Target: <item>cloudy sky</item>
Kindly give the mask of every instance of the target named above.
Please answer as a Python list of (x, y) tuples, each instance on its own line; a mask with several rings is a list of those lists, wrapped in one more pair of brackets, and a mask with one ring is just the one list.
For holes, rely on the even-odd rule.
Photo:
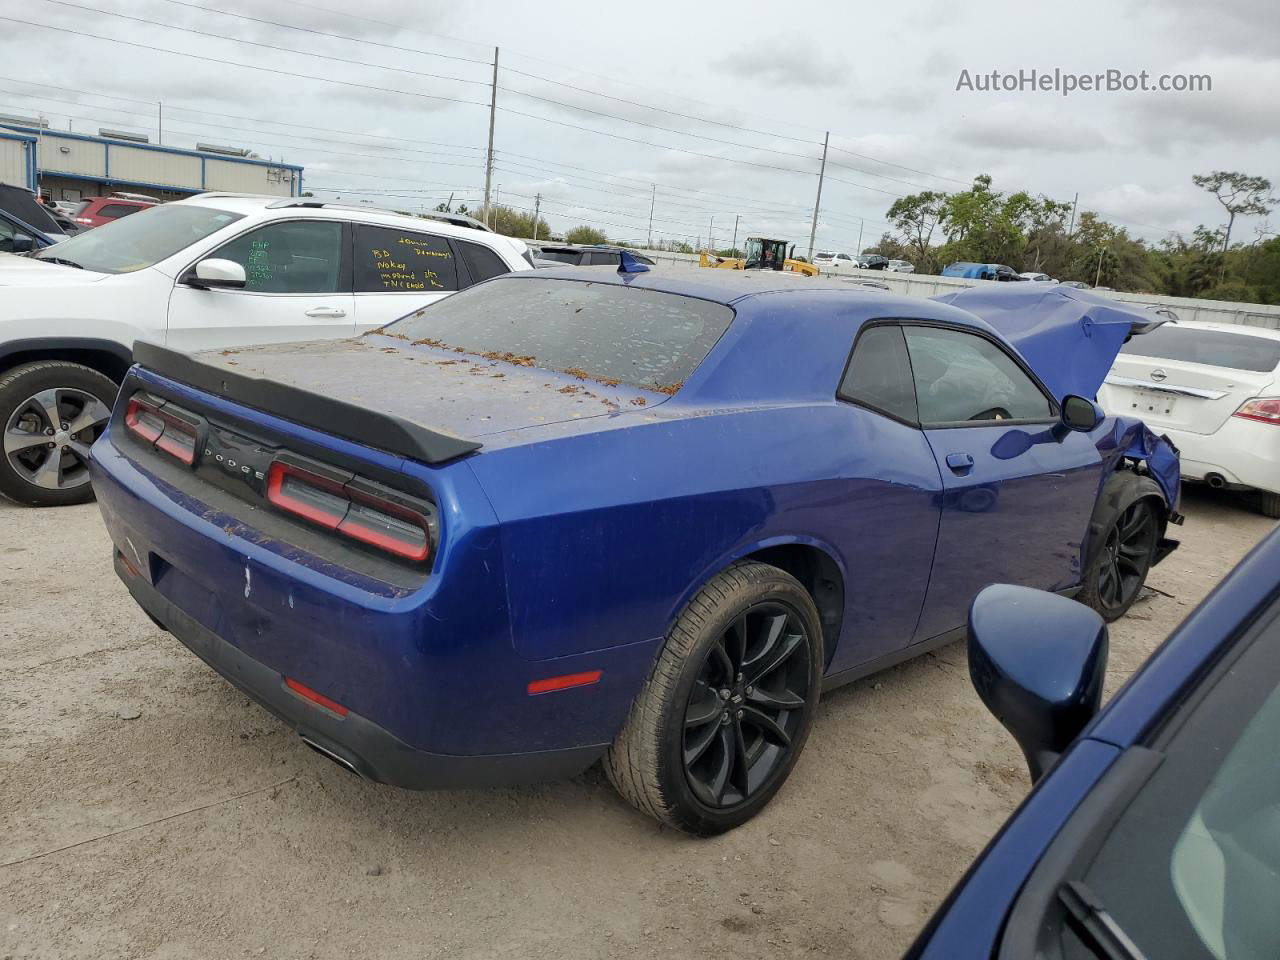
[[(1088, 0), (1071, 4), (906, 0), (869, 16), (867, 4), (832, 2), (799, 7), (765, 3), (705, 4), (389, 0), (0, 0), (0, 114), (44, 115), (57, 127), (92, 133), (102, 126), (155, 133), (155, 101), (164, 101), (166, 144), (225, 143), (305, 166), (308, 189), (407, 208), (482, 197), (493, 47), (501, 47), (494, 180), (501, 202), (531, 208), (537, 194), (554, 229), (593, 222), (615, 238), (644, 239), (653, 196), (653, 239), (714, 238), (726, 246), (739, 216), (738, 236), (765, 233), (807, 242), (824, 131), (832, 137), (816, 245), (851, 251), (878, 238), (894, 197), (924, 189), (959, 190), (977, 174), (990, 173), (998, 190), (1024, 189), (1093, 209), (1147, 240), (1223, 220), (1217, 202), (1191, 184), (1192, 174), (1223, 168), (1280, 180), (1280, 5), (1270, 0)], [(1211, 92), (981, 92), (955, 89), (961, 75), (1056, 69), (1072, 73), (1209, 74)], [(1247, 240), (1266, 224), (1238, 224), (1235, 236)]]

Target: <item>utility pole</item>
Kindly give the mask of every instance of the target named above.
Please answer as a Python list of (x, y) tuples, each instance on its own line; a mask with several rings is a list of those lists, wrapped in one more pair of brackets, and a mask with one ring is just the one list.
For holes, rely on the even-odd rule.
[(731, 246), (732, 251), (736, 257), (736, 240), (740, 215), (735, 214), (735, 221), (733, 235), (733, 240)]
[(1104, 256), (1106, 251), (1106, 246), (1099, 250), (1099, 258), (1097, 270), (1095, 278), (1095, 287), (1100, 284), (1100, 275)]
[(484, 209), (484, 222), (490, 227), (490, 190), (494, 164), (493, 152), (496, 109), (496, 99), (499, 57), (499, 48), (495, 46), (489, 122), (485, 180)]
[(709, 252), (713, 252), (714, 243), (713, 240), (714, 214), (710, 218), (707, 246)]
[(455, 194), (451, 192), (449, 196), (448, 202), (446, 204), (446, 208), (445, 212), (452, 213), (452, 204), (453, 198)]
[(539, 216), (541, 196), (539, 191), (535, 197), (534, 221), (533, 226), (533, 240), (536, 242), (538, 238), (539, 224)]
[(858, 248), (856, 252), (857, 255), (861, 255), (862, 251), (862, 247), (864, 224), (864, 218), (860, 218), (860, 225), (858, 239)]
[(816, 233), (816, 226), (818, 221), (823, 183), (825, 175), (825, 166), (827, 158), (829, 135), (829, 130), (824, 136), (824, 144), (815, 204), (812, 220), (808, 251), (808, 260), (812, 263), (814, 245)]
[(157, 102), (158, 112), (158, 125), (157, 144), (162, 146), (163, 138), (163, 107), (162, 102)]
[(1078, 203), (1078, 191), (1074, 197), (1072, 207), (1070, 223), (1068, 234), (1068, 240), (1070, 240), (1073, 235)]
[(653, 186), (651, 198), (651, 206), (649, 219), (647, 247), (652, 247), (652, 230), (654, 210), (654, 206), (656, 202), (656, 182)]

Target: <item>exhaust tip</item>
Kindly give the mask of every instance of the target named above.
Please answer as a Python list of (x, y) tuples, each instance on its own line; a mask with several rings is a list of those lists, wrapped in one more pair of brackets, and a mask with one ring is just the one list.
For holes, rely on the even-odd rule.
[(303, 735), (299, 737), (304, 744), (314, 751), (330, 760), (363, 781), (368, 779), (351, 761)]

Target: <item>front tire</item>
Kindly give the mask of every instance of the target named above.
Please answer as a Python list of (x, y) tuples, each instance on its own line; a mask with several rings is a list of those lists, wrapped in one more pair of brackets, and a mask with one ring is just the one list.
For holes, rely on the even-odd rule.
[(1097, 611), (1106, 621), (1111, 622), (1124, 615), (1137, 599), (1152, 564), (1165, 522), (1161, 513), (1163, 498), (1158, 486), (1149, 477), (1124, 472), (1115, 474), (1105, 487), (1091, 522), (1089, 553), (1083, 576), (1083, 587), (1076, 599)]
[(60, 361), (43, 361), (20, 365), (0, 376), (0, 492), (19, 503), (35, 506), (54, 506), (88, 502), (93, 496), (88, 473), (89, 448), (105, 428), (118, 388), (113, 381), (92, 369), (79, 364)]
[(811, 596), (795, 578), (773, 566), (749, 561), (729, 567), (706, 584), (675, 620), (650, 678), (632, 706), (628, 719), (604, 758), (605, 771), (620, 794), (639, 810), (679, 830), (698, 835), (716, 835), (746, 822), (770, 801), (793, 769), (814, 721), (824, 660), (819, 616)]

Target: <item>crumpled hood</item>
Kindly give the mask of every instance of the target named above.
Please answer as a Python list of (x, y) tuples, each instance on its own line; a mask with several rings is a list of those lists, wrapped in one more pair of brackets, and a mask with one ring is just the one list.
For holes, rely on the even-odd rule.
[(0, 287), (16, 286), (50, 288), (81, 286), (101, 281), (110, 275), (10, 254), (0, 254)]
[(1015, 346), (1039, 377), (1060, 401), (1067, 393), (1094, 399), (1125, 340), (1164, 321), (1149, 310), (1075, 288), (1041, 284), (1018, 283), (991, 287), (975, 287), (937, 296), (932, 299), (964, 309), (990, 324)]

